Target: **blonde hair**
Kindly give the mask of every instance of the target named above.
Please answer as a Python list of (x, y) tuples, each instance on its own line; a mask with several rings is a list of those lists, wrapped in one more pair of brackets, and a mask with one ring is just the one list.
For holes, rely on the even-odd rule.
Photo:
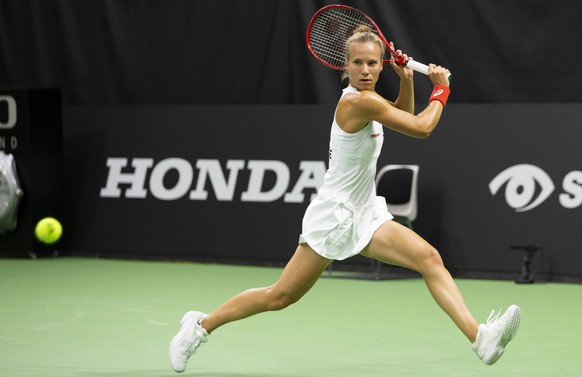
[[(377, 43), (381, 50), (381, 58), (382, 60), (385, 53), (386, 47), (380, 38), (372, 30), (372, 28), (366, 25), (358, 25), (353, 31), (351, 36), (347, 40), (345, 44), (346, 58), (346, 62), (349, 58), (349, 50), (351, 45), (355, 43)], [(349, 76), (347, 70), (342, 72), (341, 80), (345, 83)]]

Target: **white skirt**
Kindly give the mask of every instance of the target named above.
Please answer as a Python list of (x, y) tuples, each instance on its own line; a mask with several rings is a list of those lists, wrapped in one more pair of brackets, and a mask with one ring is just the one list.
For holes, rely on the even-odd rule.
[(387, 221), (394, 218), (388, 211), (385, 198), (377, 196), (374, 204), (364, 207), (354, 208), (345, 203), (338, 202), (332, 199), (327, 199), (317, 196), (311, 203), (307, 209), (303, 219), (302, 233), (299, 238), (299, 244), (306, 243), (319, 254), (326, 258), (334, 260), (343, 260), (358, 254), (368, 245), (377, 229)]

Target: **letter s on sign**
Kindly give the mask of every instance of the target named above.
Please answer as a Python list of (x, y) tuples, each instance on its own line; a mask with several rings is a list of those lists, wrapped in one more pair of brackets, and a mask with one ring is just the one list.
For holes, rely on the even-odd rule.
[(564, 177), (563, 181), (563, 185), (564, 193), (560, 194), (559, 199), (561, 205), (566, 208), (575, 208), (582, 205), (582, 171), (571, 171)]

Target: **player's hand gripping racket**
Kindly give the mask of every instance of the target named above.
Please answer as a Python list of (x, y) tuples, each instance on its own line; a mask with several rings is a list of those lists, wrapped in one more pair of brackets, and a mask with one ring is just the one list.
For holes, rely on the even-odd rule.
[[(406, 59), (397, 53), (384, 36), (374, 21), (364, 13), (352, 7), (336, 4), (323, 7), (313, 17), (308, 27), (306, 38), (306, 42), (309, 49), (316, 59), (325, 65), (338, 70), (345, 70), (346, 58), (345, 43), (357, 26), (366, 25), (370, 27), (374, 33), (376, 33), (386, 46), (394, 58), (397, 64), (408, 67), (423, 74), (428, 75), (428, 66), (410, 59)], [(384, 63), (388, 63), (391, 59), (384, 59)]]

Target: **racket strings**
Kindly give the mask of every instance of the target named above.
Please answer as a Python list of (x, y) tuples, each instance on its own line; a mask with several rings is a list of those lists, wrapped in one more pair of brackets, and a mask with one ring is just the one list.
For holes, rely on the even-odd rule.
[(346, 57), (345, 44), (348, 38), (352, 35), (353, 31), (357, 26), (364, 25), (371, 27), (372, 31), (375, 32), (375, 27), (365, 16), (360, 13), (349, 9), (338, 8), (336, 9), (330, 9), (319, 14), (312, 24), (310, 32), (310, 44), (313, 52), (321, 59), (330, 65), (337, 69), (343, 69)]

